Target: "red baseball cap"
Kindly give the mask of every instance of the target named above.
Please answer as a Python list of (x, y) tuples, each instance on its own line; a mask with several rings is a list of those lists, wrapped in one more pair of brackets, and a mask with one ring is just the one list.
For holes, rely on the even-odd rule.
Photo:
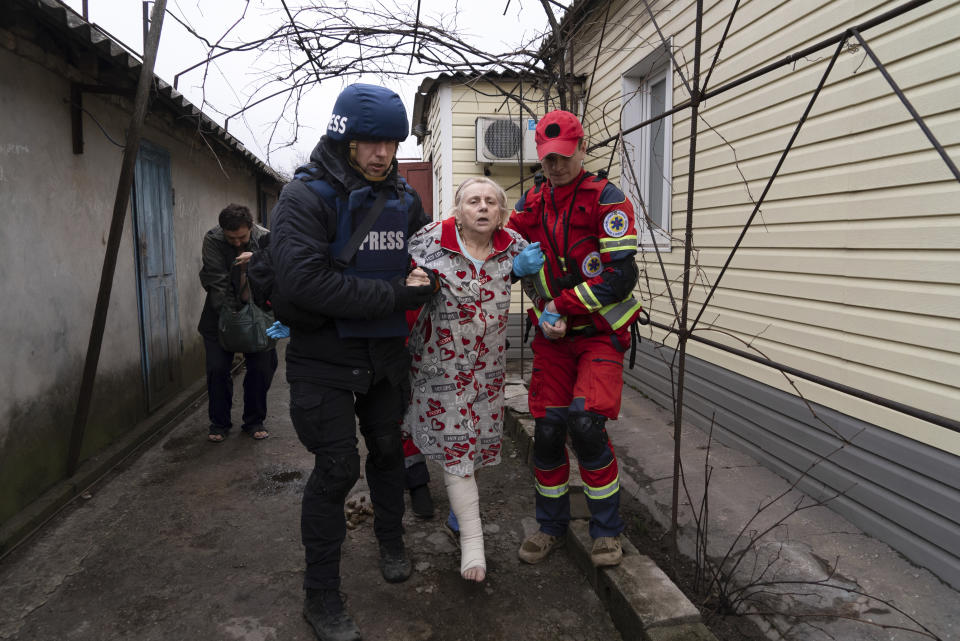
[(555, 110), (548, 113), (537, 123), (535, 133), (535, 140), (537, 147), (538, 157), (541, 161), (548, 154), (555, 153), (567, 157), (573, 156), (576, 151), (578, 142), (585, 134), (580, 122), (574, 114), (563, 110)]

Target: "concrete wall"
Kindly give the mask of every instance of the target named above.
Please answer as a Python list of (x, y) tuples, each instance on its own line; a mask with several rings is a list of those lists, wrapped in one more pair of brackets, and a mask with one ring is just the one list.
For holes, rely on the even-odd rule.
[[(72, 154), (68, 76), (83, 82), (95, 81), (8, 32), (2, 32), (0, 54), (0, 211), (4, 212), (0, 235), (0, 267), (3, 273), (0, 348), (8, 365), (0, 389), (0, 524), (64, 476), (67, 449), (100, 278), (123, 149), (107, 140), (123, 141), (129, 117), (128, 103), (115, 98), (84, 94), (84, 154)], [(202, 233), (216, 224), (217, 213), (227, 202), (240, 202), (256, 211), (256, 179), (251, 167), (221, 147), (218, 160), (185, 124), (176, 124), (171, 116), (150, 115), (143, 138), (169, 151), (174, 202), (173, 223), (181, 351), (178, 365), (180, 384), (185, 387), (203, 375), (203, 344), (195, 329), (205, 296), (198, 279)], [(128, 215), (119, 254), (91, 412), (82, 454), (84, 459), (119, 437), (146, 415), (132, 225)]]

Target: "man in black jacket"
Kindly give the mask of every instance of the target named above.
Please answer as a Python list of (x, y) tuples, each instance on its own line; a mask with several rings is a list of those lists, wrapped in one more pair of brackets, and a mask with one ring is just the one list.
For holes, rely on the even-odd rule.
[[(268, 237), (268, 230), (255, 224), (248, 207), (231, 203), (219, 213), (218, 225), (207, 232), (203, 239), (200, 281), (207, 293), (198, 328), (204, 339), (208, 398), (209, 431), (208, 440), (214, 443), (222, 442), (232, 428), (231, 415), (233, 388), (231, 369), (234, 354), (222, 348), (218, 340), (218, 320), (221, 309), (227, 306), (236, 310), (249, 300), (249, 288), (245, 287), (246, 267), (253, 253), (258, 251)], [(262, 352), (245, 354), (243, 431), (256, 440), (267, 438), (268, 433), (263, 424), (267, 412), (266, 399), (278, 362), (276, 350), (271, 348)]]
[[(283, 190), (272, 215), (271, 252), (276, 276), (271, 300), (280, 319), (292, 327), (286, 355), (287, 377), (291, 388), (290, 415), (301, 442), (315, 455), (315, 466), (304, 490), (300, 528), (306, 557), (304, 614), (321, 640), (346, 641), (361, 638), (355, 624), (344, 608), (340, 592), (340, 549), (345, 536), (344, 500), (361, 473), (356, 434), (357, 419), (368, 450), (365, 469), (374, 509), (374, 531), (379, 542), (381, 572), (388, 582), (404, 581), (412, 574), (402, 538), (404, 475), (399, 425), (408, 399), (409, 356), (405, 347), (407, 327), (403, 311), (421, 306), (439, 287), (435, 276), (418, 270), (415, 277), (430, 285), (406, 286), (410, 264), (406, 240), (429, 220), (416, 193), (397, 176), (395, 153), (408, 130), (405, 108), (396, 93), (373, 85), (353, 84), (338, 96), (326, 133), (312, 153), (310, 161)], [(368, 226), (360, 246), (351, 251), (350, 238), (362, 226)]]

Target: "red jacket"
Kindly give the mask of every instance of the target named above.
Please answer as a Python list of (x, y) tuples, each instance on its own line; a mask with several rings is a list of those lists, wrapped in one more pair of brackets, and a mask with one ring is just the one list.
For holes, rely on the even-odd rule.
[(608, 181), (582, 171), (569, 185), (553, 187), (548, 181), (529, 190), (516, 204), (508, 225), (530, 242), (539, 242), (546, 261), (540, 273), (524, 280), (536, 290), (531, 316), (535, 321), (549, 300), (553, 300), (559, 313), (567, 317), (568, 326), (572, 331), (590, 327), (607, 334), (625, 328), (636, 319), (641, 306), (633, 299), (632, 290), (636, 283), (636, 276), (624, 275), (616, 264), (633, 260), (638, 246), (633, 206), (620, 189)]

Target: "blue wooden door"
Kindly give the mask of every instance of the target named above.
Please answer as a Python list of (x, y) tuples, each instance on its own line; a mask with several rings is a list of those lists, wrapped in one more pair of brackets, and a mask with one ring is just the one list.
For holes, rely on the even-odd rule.
[(170, 157), (166, 150), (143, 141), (138, 155), (132, 196), (137, 270), (137, 283), (140, 318), (142, 365), (149, 411), (154, 409), (179, 389), (179, 366), (181, 347), (177, 296), (170, 170)]

